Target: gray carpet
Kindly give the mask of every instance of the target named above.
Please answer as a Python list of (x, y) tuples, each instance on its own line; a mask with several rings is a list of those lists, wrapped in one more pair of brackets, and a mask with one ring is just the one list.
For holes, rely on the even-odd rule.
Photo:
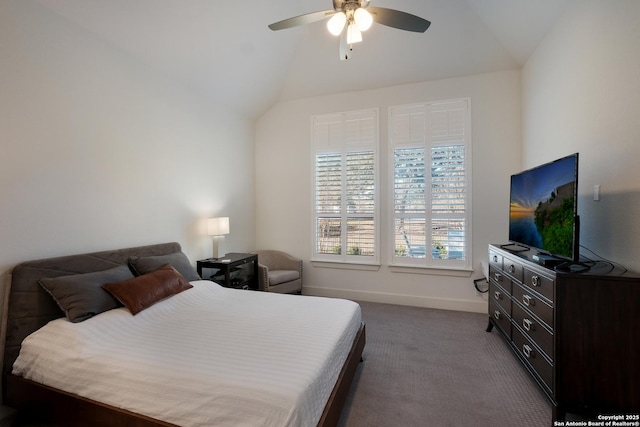
[(468, 313), (364, 302), (360, 302), (367, 329), (367, 344), (338, 427), (403, 426), (519, 426), (534, 427), (551, 425), (551, 405), (535, 383), (514, 356), (496, 330), (491, 333), (485, 332), (488, 318), (486, 314)]

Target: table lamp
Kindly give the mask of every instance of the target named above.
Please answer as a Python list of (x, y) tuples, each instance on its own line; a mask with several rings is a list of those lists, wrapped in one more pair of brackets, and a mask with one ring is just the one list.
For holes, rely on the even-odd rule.
[(219, 217), (215, 218), (208, 218), (208, 235), (213, 236), (213, 258), (217, 259), (225, 255), (225, 250), (224, 245), (225, 235), (229, 233), (229, 217)]

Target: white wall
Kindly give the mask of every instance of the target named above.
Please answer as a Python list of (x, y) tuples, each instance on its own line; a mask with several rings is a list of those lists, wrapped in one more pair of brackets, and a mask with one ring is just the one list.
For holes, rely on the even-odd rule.
[(225, 215), (231, 217), (231, 233), (227, 239), (227, 249), (245, 252), (254, 248), (253, 123), (203, 100), (68, 22), (30, 1), (13, 1), (0, 3), (0, 273), (3, 278), (18, 261), (171, 241), (179, 241), (192, 261), (211, 256), (211, 239), (206, 234), (205, 219), (210, 216)]
[[(471, 278), (481, 277), (480, 262), (487, 259), (487, 243), (504, 241), (507, 237), (509, 175), (520, 169), (521, 147), (520, 71), (503, 72), (421, 83), (279, 103), (272, 107), (256, 124), (256, 243), (258, 247), (280, 249), (304, 259), (304, 293), (440, 308), (486, 312), (486, 298), (476, 294)], [(398, 273), (389, 271), (388, 260), (382, 257), (383, 266), (377, 271), (321, 268), (310, 264), (312, 219), (311, 185), (310, 116), (317, 114), (379, 107), (381, 127), (381, 152), (387, 151), (387, 111), (389, 106), (409, 103), (468, 97), (472, 103), (473, 185), (473, 258), (476, 269), (473, 275), (453, 276)], [(385, 178), (381, 184), (381, 198), (387, 197), (388, 189)], [(381, 237), (387, 236), (388, 228), (382, 228)], [(387, 215), (382, 209), (383, 222)]]
[[(486, 244), (506, 240), (509, 174), (576, 151), (580, 152), (580, 210), (583, 225), (582, 240), (586, 246), (635, 270), (640, 270), (638, 234), (640, 203), (640, 169), (635, 164), (640, 152), (640, 28), (640, 3), (635, 0), (585, 0), (574, 3), (527, 64), (522, 72), (510, 71), (285, 102), (274, 105), (256, 124), (254, 178), (253, 127), (249, 121), (193, 94), (30, 1), (0, 2), (0, 272), (2, 276), (22, 260), (175, 240), (181, 242), (192, 260), (210, 255), (210, 239), (204, 235), (204, 218), (215, 215), (231, 216), (231, 235), (227, 237), (227, 249), (242, 251), (257, 247), (282, 249), (305, 259), (305, 286), (311, 293), (399, 303), (485, 312), (487, 302), (474, 292), (470, 278), (480, 277), (479, 265), (486, 257)], [(386, 150), (386, 109), (391, 105), (470, 96), (472, 103), (473, 159), (473, 256), (476, 272), (470, 277), (391, 273), (384, 260), (379, 271), (334, 270), (310, 265), (311, 193), (310, 115), (372, 107), (381, 109), (381, 150)], [(590, 200), (594, 183), (602, 186), (601, 202)]]
[[(582, 0), (572, 3), (554, 30), (545, 39), (523, 69), (523, 165), (529, 167), (575, 152), (580, 152), (579, 179), (579, 211), (582, 227), (581, 238), (583, 245), (602, 256), (623, 264), (630, 269), (640, 272), (640, 168), (637, 163), (640, 158), (640, 2), (636, 0)], [(593, 188), (596, 184), (601, 186), (601, 201), (593, 201)]]

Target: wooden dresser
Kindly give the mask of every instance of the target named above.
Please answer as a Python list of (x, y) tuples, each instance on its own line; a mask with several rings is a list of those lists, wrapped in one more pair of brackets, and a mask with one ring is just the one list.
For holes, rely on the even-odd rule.
[(534, 262), (535, 251), (510, 252), (499, 245), (489, 245), (489, 332), (496, 326), (520, 361), (537, 382), (553, 404), (553, 420), (563, 420), (568, 412), (587, 416), (628, 414), (635, 415), (640, 414), (640, 278), (631, 274), (616, 274), (610, 265), (601, 263), (584, 273), (560, 273)]

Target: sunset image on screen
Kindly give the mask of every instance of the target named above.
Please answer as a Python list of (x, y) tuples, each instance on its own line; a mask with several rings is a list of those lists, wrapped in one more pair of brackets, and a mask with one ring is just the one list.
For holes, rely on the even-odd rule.
[(564, 256), (571, 256), (572, 250), (574, 225), (575, 171), (575, 162), (573, 158), (568, 158), (511, 176), (511, 185), (509, 223), (509, 240), (515, 242), (551, 253)]

